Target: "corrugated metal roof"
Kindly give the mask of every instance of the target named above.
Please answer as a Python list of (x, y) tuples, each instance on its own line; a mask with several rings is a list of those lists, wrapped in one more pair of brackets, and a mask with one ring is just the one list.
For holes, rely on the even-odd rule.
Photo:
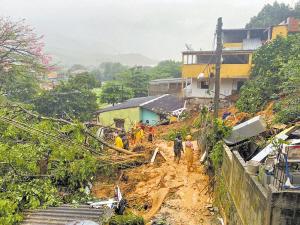
[(24, 220), (21, 225), (65, 225), (73, 221), (88, 220), (96, 222), (99, 222), (100, 216), (101, 216), (108, 212), (106, 208), (98, 209), (92, 208), (87, 205), (80, 205), (74, 209), (74, 206), (68, 205), (64, 205), (59, 207), (50, 207), (46, 209), (30, 210), (26, 211), (25, 214)]

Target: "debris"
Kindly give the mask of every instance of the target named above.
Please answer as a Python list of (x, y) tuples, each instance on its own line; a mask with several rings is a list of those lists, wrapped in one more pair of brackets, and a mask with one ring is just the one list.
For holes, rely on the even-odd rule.
[(159, 150), (159, 148), (157, 147), (154, 152), (150, 162), (152, 165), (154, 163), (156, 156)]
[(207, 157), (207, 151), (205, 151), (201, 157), (200, 159), (200, 163), (204, 163)]
[(157, 213), (161, 206), (164, 200), (169, 192), (169, 188), (162, 188), (152, 196), (152, 207), (149, 212), (148, 212), (143, 216), (146, 222), (150, 221), (151, 218)]
[[(271, 153), (274, 149), (273, 143), (271, 143), (269, 144), (255, 156), (252, 158), (252, 162), (253, 161), (261, 162), (265, 157), (266, 159), (267, 155)], [(274, 140), (285, 140), (287, 139), (289, 134), (293, 132), (300, 127), (296, 126), (293, 126), (283, 131), (277, 135), (275, 136)]]
[(249, 138), (256, 136), (261, 133), (265, 131), (266, 131), (267, 124), (266, 123), (262, 116), (257, 116), (249, 120), (234, 127), (233, 127), (231, 135), (228, 138), (224, 139), (225, 142), (230, 145), (235, 144)]
[(247, 167), (247, 172), (248, 170), (249, 174), (254, 175), (256, 175), (259, 169), (260, 164), (259, 162), (250, 160), (251, 161), (249, 161), (246, 163)]
[(116, 197), (115, 198), (111, 198), (107, 200), (103, 201), (93, 202), (88, 202), (89, 206), (90, 204), (92, 208), (101, 208), (103, 206), (108, 206), (110, 208), (119, 208), (119, 204), (122, 200), (123, 199), (122, 194), (118, 185), (117, 185), (115, 190), (116, 194), (115, 192)]

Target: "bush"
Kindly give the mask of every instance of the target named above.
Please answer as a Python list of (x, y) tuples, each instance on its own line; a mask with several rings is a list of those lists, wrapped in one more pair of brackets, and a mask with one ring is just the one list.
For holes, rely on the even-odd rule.
[(111, 218), (110, 219), (108, 224), (111, 225), (144, 225), (145, 223), (143, 218), (139, 216), (137, 216), (133, 214), (128, 214), (124, 215), (116, 215)]
[(218, 142), (214, 145), (210, 155), (210, 158), (212, 162), (214, 169), (215, 170), (216, 170), (221, 167), (223, 160), (223, 152), (224, 150), (223, 145), (223, 141), (220, 141)]
[(167, 135), (166, 135), (162, 138), (168, 141), (173, 141), (176, 137), (176, 135), (180, 134), (183, 139), (185, 139), (185, 138), (189, 133), (190, 135), (190, 127), (186, 126), (181, 127), (183, 128), (178, 129), (170, 130)]

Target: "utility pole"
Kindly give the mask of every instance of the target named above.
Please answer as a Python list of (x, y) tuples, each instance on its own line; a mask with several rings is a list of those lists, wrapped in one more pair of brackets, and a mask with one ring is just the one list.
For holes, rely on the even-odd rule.
[(216, 32), (217, 38), (216, 57), (216, 61), (215, 80), (215, 86), (214, 105), (214, 118), (217, 118), (218, 116), (219, 103), (220, 89), (220, 72), (221, 66), (222, 48), (223, 48), (222, 41), (222, 18), (221, 16), (218, 20)]

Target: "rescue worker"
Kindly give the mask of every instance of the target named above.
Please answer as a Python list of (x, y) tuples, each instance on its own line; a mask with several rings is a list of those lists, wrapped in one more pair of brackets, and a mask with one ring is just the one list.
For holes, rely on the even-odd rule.
[(123, 143), (124, 149), (129, 150), (129, 142), (126, 132), (124, 131), (121, 136), (122, 137), (122, 141)]
[(186, 137), (185, 148), (185, 155), (187, 162), (187, 168), (188, 172), (191, 172), (193, 168), (193, 164), (194, 152), (193, 153), (194, 149), (193, 144), (191, 141), (192, 137), (193, 136), (189, 135)]
[(114, 133), (115, 139), (115, 146), (119, 148), (122, 148), (123, 150), (124, 146), (123, 142), (121, 138), (117, 132)]
[(174, 152), (174, 161), (177, 162), (178, 165), (181, 158), (181, 150), (183, 153), (183, 149), (182, 138), (180, 134), (177, 134), (175, 139), (174, 140), (174, 144), (173, 148)]
[(154, 127), (150, 126), (148, 131), (149, 131), (148, 137), (148, 141), (152, 143), (154, 139), (154, 135), (155, 131), (154, 132)]
[(141, 144), (144, 136), (144, 132), (142, 128), (138, 128), (136, 131), (135, 136), (135, 144)]

